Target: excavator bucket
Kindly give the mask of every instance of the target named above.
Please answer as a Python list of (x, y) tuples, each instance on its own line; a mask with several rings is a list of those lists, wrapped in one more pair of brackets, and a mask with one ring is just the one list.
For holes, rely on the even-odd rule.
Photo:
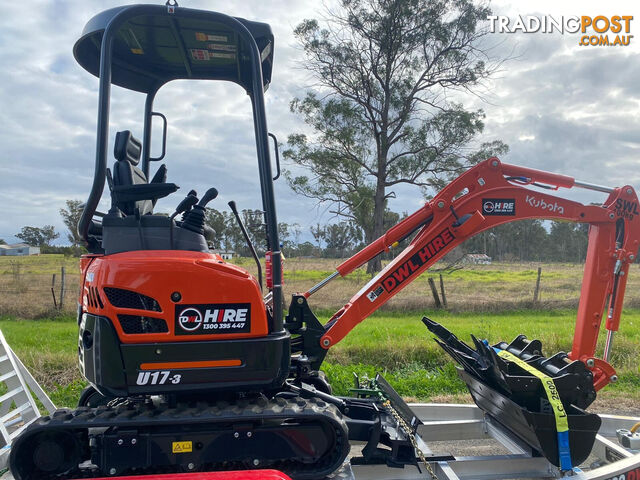
[(475, 348), (471, 348), (443, 326), (425, 317), (423, 321), (429, 330), (437, 336), (436, 341), (459, 365), (458, 372), (478, 407), (555, 465), (564, 470), (568, 470), (586, 460), (592, 449), (601, 421), (599, 417), (583, 410), (592, 403), (596, 396), (591, 373), (581, 361), (571, 361), (563, 351), (548, 358), (543, 356), (541, 341), (528, 339), (522, 334), (511, 343), (501, 342), (493, 346), (472, 336)]

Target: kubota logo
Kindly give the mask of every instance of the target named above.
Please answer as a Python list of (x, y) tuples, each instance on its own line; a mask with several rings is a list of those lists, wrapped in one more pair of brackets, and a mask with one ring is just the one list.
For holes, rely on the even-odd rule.
[(532, 207), (563, 215), (564, 215), (564, 207), (560, 205), (556, 202), (552, 203), (548, 203), (543, 199), (538, 199), (532, 195), (527, 195), (524, 202)]
[(201, 327), (202, 321), (202, 316), (199, 310), (192, 308), (186, 308), (180, 313), (178, 318), (180, 327), (184, 330), (188, 332), (192, 332), (196, 330)]

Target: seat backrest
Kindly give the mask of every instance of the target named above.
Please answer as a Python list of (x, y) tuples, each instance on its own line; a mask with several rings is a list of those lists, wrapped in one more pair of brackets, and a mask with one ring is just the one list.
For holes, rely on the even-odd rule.
[[(116, 136), (114, 150), (114, 155), (116, 159), (113, 175), (114, 186), (124, 186), (148, 183), (144, 172), (137, 167), (140, 160), (142, 148), (141, 142), (134, 137), (129, 130), (117, 132)], [(126, 215), (134, 215), (136, 208), (141, 215), (151, 213), (153, 208), (153, 202), (149, 200), (143, 200), (134, 202), (119, 202), (116, 206)]]

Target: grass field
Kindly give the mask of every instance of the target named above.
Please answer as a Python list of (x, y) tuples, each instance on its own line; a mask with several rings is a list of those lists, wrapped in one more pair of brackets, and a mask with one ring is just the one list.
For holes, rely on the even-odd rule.
[[(512, 339), (520, 333), (542, 340), (545, 354), (570, 350), (582, 275), (582, 265), (564, 264), (496, 264), (470, 266), (444, 275), (449, 309), (435, 310), (427, 281), (429, 274), (423, 275), (371, 317), (359, 325), (340, 343), (329, 351), (324, 368), (338, 394), (347, 394), (352, 384), (352, 372), (371, 377), (381, 371), (402, 395), (412, 400), (463, 400), (468, 398), (451, 362), (435, 343), (420, 320), (424, 314), (443, 324), (463, 340), (468, 341), (470, 333), (493, 342)], [(77, 259), (54, 254), (34, 257), (0, 257), (0, 327), (14, 349), (59, 406), (73, 406), (84, 384), (76, 365), (77, 326), (74, 317), (79, 276)], [(612, 362), (618, 370), (620, 381), (606, 388), (600, 396), (615, 404), (640, 405), (640, 276), (635, 264), (630, 272), (621, 331), (616, 340)], [(312, 297), (310, 303), (320, 319), (325, 321), (351, 297), (369, 278), (362, 268), (345, 278), (335, 280)], [(285, 266), (285, 295), (305, 290), (333, 272), (340, 261), (332, 259), (287, 259)], [(52, 275), (57, 274), (55, 290), (59, 299), (59, 273), (62, 266), (66, 269), (67, 293), (64, 310), (54, 311), (51, 291)], [(534, 305), (532, 299), (538, 266), (542, 266), (541, 301)], [(256, 268), (251, 259), (239, 258), (232, 261), (252, 271)]]
[[(453, 365), (436, 344), (420, 320), (423, 313), (446, 326), (464, 340), (469, 340), (470, 333), (493, 342), (512, 339), (519, 333), (542, 340), (546, 354), (570, 350), (575, 312), (564, 310), (551, 312), (540, 311), (478, 314), (470, 312), (455, 314), (441, 311), (406, 313), (379, 313), (358, 325), (351, 334), (329, 352), (324, 368), (337, 393), (345, 396), (352, 385), (352, 372), (371, 377), (377, 372), (382, 372), (400, 394), (411, 400), (429, 401), (466, 400), (464, 384), (458, 380)], [(74, 318), (64, 317), (53, 320), (22, 320), (6, 317), (0, 319), (0, 327), (12, 347), (59, 406), (73, 406), (84, 384), (76, 366), (77, 327)], [(619, 382), (606, 388), (600, 395), (614, 403), (640, 404), (640, 310), (629, 309), (624, 312), (622, 326), (612, 360), (620, 376)], [(326, 319), (328, 312), (321, 313), (318, 317)]]

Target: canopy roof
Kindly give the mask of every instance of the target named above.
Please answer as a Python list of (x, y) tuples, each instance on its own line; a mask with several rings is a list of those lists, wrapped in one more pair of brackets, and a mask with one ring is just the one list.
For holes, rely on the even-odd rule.
[(112, 20), (118, 25), (114, 35), (112, 65), (112, 83), (128, 89), (146, 93), (153, 92), (169, 81), (176, 79), (208, 79), (233, 81), (251, 92), (252, 78), (251, 57), (249, 53), (250, 44), (243, 39), (244, 25), (256, 42), (262, 64), (262, 84), (266, 91), (271, 79), (273, 56), (273, 35), (268, 24), (231, 17), (219, 13), (176, 7), (172, 14), (166, 6), (154, 5), (130, 5), (107, 10), (93, 17), (85, 26), (82, 36), (74, 45), (74, 56), (80, 65), (95, 76), (99, 76), (100, 66), (101, 44), (105, 30)]

